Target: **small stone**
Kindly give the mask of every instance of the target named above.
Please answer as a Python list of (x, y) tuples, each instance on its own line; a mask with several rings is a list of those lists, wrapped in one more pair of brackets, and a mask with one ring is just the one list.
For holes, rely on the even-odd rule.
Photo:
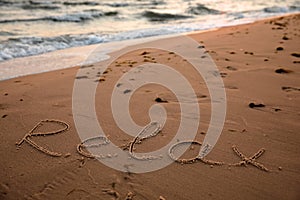
[(282, 171), (282, 167), (280, 166), (279, 165), (278, 170)]

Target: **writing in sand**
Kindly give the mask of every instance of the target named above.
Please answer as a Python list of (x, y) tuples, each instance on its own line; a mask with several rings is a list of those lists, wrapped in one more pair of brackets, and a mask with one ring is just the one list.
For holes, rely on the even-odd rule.
[[(215, 161), (204, 158), (198, 156), (188, 159), (182, 159), (178, 158), (173, 154), (176, 148), (181, 145), (202, 145), (202, 143), (198, 141), (181, 141), (172, 145), (169, 149), (168, 154), (171, 159), (178, 163), (183, 164), (191, 164), (199, 161), (212, 167), (225, 165), (232, 166), (244, 166), (251, 165), (265, 172), (269, 172), (270, 170), (260, 163), (255, 161), (264, 154), (265, 150), (263, 148), (259, 150), (253, 155), (249, 157), (240, 152), (240, 151), (235, 145), (231, 147), (235, 154), (240, 157), (241, 161), (237, 163), (227, 163), (219, 161)], [(45, 136), (54, 135), (68, 131), (70, 127), (67, 123), (59, 120), (49, 119), (45, 119), (47, 120), (42, 120), (33, 127), (29, 132), (25, 134), (23, 138), (18, 142), (16, 144), (18, 148), (25, 142), (34, 148), (43, 153), (47, 155), (55, 157), (59, 157), (63, 156), (68, 157), (72, 154), (68, 153), (64, 154), (57, 152), (51, 151), (48, 149), (41, 146), (33, 141), (32, 138), (33, 137)], [(161, 159), (158, 157), (152, 156), (148, 156), (138, 157), (134, 152), (134, 144), (142, 144), (142, 141), (158, 135), (162, 130), (160, 126), (157, 122), (151, 122), (139, 133), (128, 143), (121, 146), (122, 150), (128, 150), (129, 155), (135, 159), (142, 160), (146, 160)], [(112, 154), (102, 155), (95, 155), (91, 153), (86, 150), (88, 148), (99, 148), (104, 145), (111, 143), (106, 137), (102, 136), (98, 136), (96, 137), (88, 138), (77, 145), (77, 152), (81, 155), (87, 158), (96, 159), (102, 159), (106, 158), (117, 157), (117, 154), (111, 155)], [(60, 129), (48, 132), (39, 132), (38, 129), (43, 126), (50, 123), (60, 125), (62, 127)], [(156, 127), (149, 135), (143, 136), (151, 127)], [(101, 140), (103, 142), (92, 143), (92, 142), (97, 140)]]

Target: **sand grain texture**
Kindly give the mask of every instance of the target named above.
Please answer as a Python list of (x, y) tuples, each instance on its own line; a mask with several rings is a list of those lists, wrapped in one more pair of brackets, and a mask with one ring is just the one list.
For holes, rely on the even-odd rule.
[[(78, 68), (74, 68), (18, 78), (0, 82), (0, 159), (0, 199), (154, 199), (300, 199), (300, 149), (299, 145), (300, 117), (300, 68), (299, 64), (300, 42), (300, 14), (256, 22), (252, 24), (223, 28), (219, 30), (189, 35), (204, 46), (214, 60), (222, 75), (227, 93), (228, 107), (226, 121), (222, 134), (217, 144), (207, 159), (221, 161), (228, 164), (213, 166), (200, 162), (189, 164), (174, 163), (167, 167), (158, 171), (144, 174), (137, 174), (118, 172), (103, 165), (96, 160), (87, 158), (77, 153), (76, 146), (81, 142), (77, 134), (72, 115), (72, 89)], [(201, 112), (201, 121), (196, 140), (203, 141), (210, 117), (210, 104), (208, 92), (200, 77), (196, 77), (194, 71), (186, 61), (173, 53), (150, 49), (144, 51), (132, 52), (122, 57), (110, 66), (108, 71), (100, 77), (88, 75), (76, 79), (97, 79), (101, 84), (98, 88), (96, 109), (101, 124), (110, 135), (110, 139), (119, 146), (128, 144), (133, 138), (123, 134), (113, 120), (110, 107), (110, 95), (116, 81), (125, 72), (143, 62), (165, 63), (177, 69), (188, 78), (196, 92)], [(173, 136), (178, 127), (180, 112), (175, 96), (167, 89), (157, 85), (149, 85), (138, 90), (132, 97), (131, 107), (133, 119), (142, 126), (149, 123), (148, 108), (156, 102), (166, 107), (168, 114), (168, 120), (161, 134), (135, 145), (137, 151), (152, 151), (166, 144)], [(38, 136), (32, 138), (36, 144), (52, 151), (58, 152), (66, 156), (53, 157), (35, 149), (24, 142), (18, 149), (15, 144), (39, 122), (46, 119), (57, 119), (67, 123), (71, 127), (66, 132), (54, 135)], [(41, 131), (47, 132), (56, 130), (60, 127), (47, 125)], [(186, 156), (196, 155), (199, 148), (194, 146)], [(252, 166), (253, 162), (257, 162), (265, 167), (269, 172), (257, 166)], [(243, 159), (245, 163), (238, 166), (227, 165), (241, 162)], [(242, 155), (231, 149), (235, 144)], [(97, 63), (90, 67), (96, 67), (102, 63)], [(252, 161), (246, 160), (252, 156)], [(280, 73), (275, 72), (280, 69)]]

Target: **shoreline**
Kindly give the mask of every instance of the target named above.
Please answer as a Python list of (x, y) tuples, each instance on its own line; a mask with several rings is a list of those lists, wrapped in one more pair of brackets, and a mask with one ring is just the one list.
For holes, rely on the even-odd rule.
[[(164, 168), (151, 172), (139, 174), (117, 171), (92, 158), (78, 153), (78, 146), (81, 142), (74, 120), (73, 99), (74, 81), (99, 83), (96, 92), (94, 105), (99, 123), (114, 144), (125, 149), (134, 138), (119, 128), (112, 113), (111, 103), (112, 91), (119, 86), (118, 81), (123, 75), (145, 63), (160, 63), (171, 66), (186, 78), (194, 90), (200, 110), (200, 124), (194, 141), (202, 142), (207, 133), (211, 115), (211, 97), (203, 79), (187, 61), (175, 53), (149, 48), (129, 51), (110, 64), (102, 76), (101, 71), (106, 62), (98, 62), (85, 67), (84, 74), (77, 74), (79, 67), (58, 70), (0, 81), (0, 145), (2, 149), (0, 153), (0, 199), (116, 199), (189, 199), (196, 200), (200, 198), (215, 199), (299, 199), (300, 166), (299, 161), (300, 148), (297, 142), (300, 138), (299, 133), (300, 99), (299, 68), (300, 14), (269, 19), (248, 24), (218, 29), (189, 35), (193, 40), (198, 42), (197, 50), (203, 46), (218, 68), (226, 89), (227, 109), (226, 119), (220, 138), (210, 154), (206, 158), (208, 163), (198, 160), (190, 164), (175, 162)], [(152, 105), (158, 104), (167, 110), (167, 119), (161, 133), (136, 145), (135, 152), (150, 152), (165, 146), (173, 139), (180, 124), (181, 110), (178, 98), (168, 89), (156, 84), (149, 84), (135, 91), (124, 90), (124, 95), (131, 95), (129, 107), (132, 118), (139, 126), (146, 126), (151, 120), (148, 113)], [(33, 134), (30, 130), (42, 121), (52, 119), (59, 121), (46, 123), (35, 131), (48, 135), (30, 137), (42, 149), (34, 148), (28, 142), (15, 146), (27, 134)], [(191, 146), (182, 157), (186, 159), (196, 157), (201, 145), (197, 144)], [(86, 133), (89, 138), (95, 135), (88, 123), (91, 119), (87, 118)], [(165, 40), (163, 45), (180, 46), (180, 42)], [(187, 52), (195, 51), (184, 46)], [(113, 52), (110, 56), (115, 56), (119, 52)], [(159, 71), (152, 76), (160, 76)], [(169, 156), (167, 151), (163, 156)]]
[[(205, 30), (193, 31), (189, 32), (154, 36), (143, 38), (138, 38), (127, 40), (115, 41), (90, 45), (73, 47), (54, 51), (36, 55), (24, 57), (20, 57), (5, 61), (0, 62), (0, 66), (2, 73), (0, 70), (0, 81), (7, 80), (14, 78), (36, 74), (37, 74), (79, 66), (87, 64), (93, 64), (104, 60), (112, 53), (126, 47), (133, 45), (145, 43), (152, 41), (184, 35), (188, 36), (191, 35), (204, 33), (239, 26), (247, 25), (255, 23), (283, 17), (286, 17), (299, 14), (300, 13), (288, 13), (273, 17), (268, 17), (248, 22), (222, 26)], [(89, 54), (95, 50), (95, 49), (105, 48), (112, 49), (109, 51), (100, 51), (100, 56), (94, 60), (84, 63)], [(122, 47), (115, 47), (120, 46)]]

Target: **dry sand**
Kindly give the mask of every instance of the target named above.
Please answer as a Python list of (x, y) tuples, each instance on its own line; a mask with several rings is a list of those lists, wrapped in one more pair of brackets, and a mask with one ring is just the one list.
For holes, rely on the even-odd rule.
[[(267, 20), (245, 25), (223, 28), (219, 30), (193, 34), (191, 36), (208, 50), (219, 69), (223, 78), (227, 95), (227, 111), (226, 122), (221, 136), (216, 146), (207, 158), (212, 160), (226, 162), (221, 166), (215, 166), (201, 162), (190, 164), (174, 163), (167, 167), (157, 171), (143, 174), (136, 174), (120, 172), (105, 166), (96, 160), (87, 158), (77, 153), (76, 146), (81, 142), (76, 131), (72, 115), (72, 90), (78, 68), (74, 68), (18, 78), (0, 82), (0, 159), (0, 199), (150, 199), (300, 199), (300, 148), (299, 144), (300, 118), (300, 57), (300, 14)], [(210, 102), (208, 92), (202, 79), (196, 75), (190, 65), (176, 54), (146, 48), (147, 55), (141, 55), (142, 51), (132, 52), (118, 59), (117, 63), (113, 63), (101, 79), (101, 83), (97, 90), (96, 107), (99, 120), (105, 131), (110, 133), (110, 139), (116, 144), (120, 146), (129, 142), (133, 139), (117, 128), (111, 114), (110, 97), (113, 86), (123, 73), (145, 61), (164, 63), (175, 68), (187, 77), (196, 91), (201, 111), (201, 121), (196, 140), (203, 140), (210, 117)], [(152, 151), (168, 143), (178, 128), (180, 112), (175, 96), (168, 89), (155, 85), (149, 85), (138, 90), (133, 96), (130, 106), (133, 118), (140, 126), (149, 123), (148, 110), (157, 97), (169, 101), (163, 104), (168, 112), (168, 120), (161, 134), (144, 142), (137, 147), (139, 151)], [(49, 150), (61, 153), (60, 157), (51, 156), (35, 149), (25, 142), (17, 148), (15, 143), (19, 141), (39, 122), (48, 119), (55, 119), (66, 122), (70, 128), (55, 135), (31, 137), (34, 142)], [(234, 144), (247, 157), (251, 157), (262, 148), (266, 151), (256, 160), (248, 160), (246, 166), (229, 166), (228, 164), (239, 163), (242, 159), (231, 149)], [(48, 122), (36, 132), (50, 132), (61, 128), (65, 129), (62, 124)], [(194, 146), (185, 156), (195, 156), (200, 147)], [(89, 67), (97, 69), (101, 62)], [(262, 165), (270, 171), (263, 171)], [(79, 78), (92, 78), (88, 75)]]

